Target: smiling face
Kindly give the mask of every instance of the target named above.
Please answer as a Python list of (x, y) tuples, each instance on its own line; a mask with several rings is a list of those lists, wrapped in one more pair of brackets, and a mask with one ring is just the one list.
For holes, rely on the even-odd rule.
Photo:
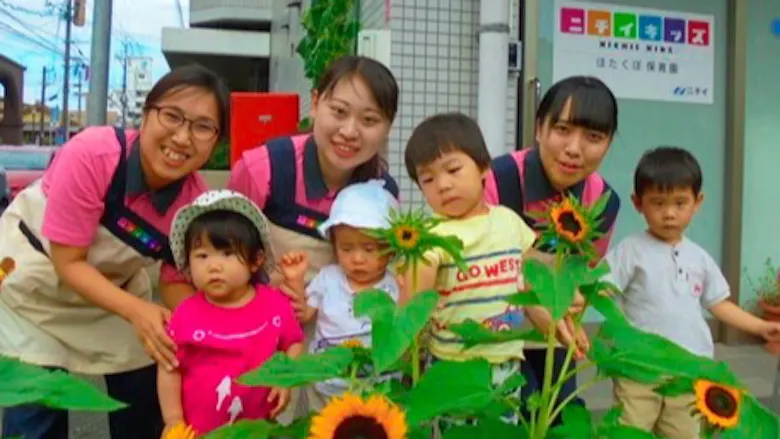
[[(140, 142), (141, 162), (148, 185), (154, 189), (160, 188), (180, 179), (201, 168), (208, 160), (218, 139), (220, 115), (218, 100), (213, 93), (205, 89), (197, 87), (185, 87), (171, 90), (145, 111), (140, 130)], [(209, 139), (208, 132), (215, 132)]]
[(544, 167), (545, 173), (551, 184), (556, 189), (562, 191), (581, 182), (590, 174), (598, 169), (608, 150), (612, 136), (608, 133), (574, 124), (571, 109), (571, 99), (565, 105), (557, 121), (549, 117), (542, 121), (537, 123), (537, 141), (539, 145), (540, 157)]
[(335, 182), (345, 183), (358, 166), (369, 161), (382, 151), (386, 146), (391, 122), (381, 110), (367, 83), (357, 74), (344, 77), (335, 84), (330, 91), (321, 95), (315, 92), (312, 99), (312, 116), (315, 121), (313, 131), (318, 150), (319, 161), (326, 181), (329, 185)]

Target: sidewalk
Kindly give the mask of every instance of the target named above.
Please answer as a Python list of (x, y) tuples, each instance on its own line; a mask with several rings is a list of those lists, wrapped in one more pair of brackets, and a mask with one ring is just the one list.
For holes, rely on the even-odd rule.
[[(780, 407), (771, 407), (771, 399), (775, 376), (779, 361), (765, 352), (761, 346), (740, 346), (734, 347), (722, 345), (716, 345), (716, 358), (728, 362), (732, 369), (746, 384), (752, 393), (758, 396), (761, 401), (776, 412), (780, 412)], [(83, 413), (76, 413), (71, 416), (71, 439), (108, 439), (107, 422), (105, 415)], [(589, 407), (599, 411), (604, 411), (610, 408), (612, 402), (611, 385), (608, 381), (602, 381), (584, 392), (584, 397)], [(595, 369), (590, 369), (578, 377), (580, 384), (592, 379), (595, 373)], [(103, 388), (102, 380), (95, 380), (96, 384)]]

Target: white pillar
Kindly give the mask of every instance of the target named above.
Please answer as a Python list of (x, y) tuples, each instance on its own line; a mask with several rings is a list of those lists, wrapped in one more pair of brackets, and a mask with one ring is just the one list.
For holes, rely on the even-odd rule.
[(510, 10), (509, 0), (480, 0), (480, 12), (478, 33), (478, 51), (479, 55), (478, 84), (477, 121), (483, 133), (490, 154), (494, 157), (506, 153), (508, 74), (508, 58), (509, 26), (508, 22)]

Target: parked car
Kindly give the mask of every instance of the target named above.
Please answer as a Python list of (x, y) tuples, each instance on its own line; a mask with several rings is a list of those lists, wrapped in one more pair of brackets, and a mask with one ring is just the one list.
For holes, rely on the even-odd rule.
[(10, 198), (13, 199), (17, 193), (42, 176), (44, 171), (48, 166), (56, 150), (56, 147), (29, 145), (16, 146), (14, 145), (0, 145), (0, 165), (6, 170), (7, 186), (10, 192)]

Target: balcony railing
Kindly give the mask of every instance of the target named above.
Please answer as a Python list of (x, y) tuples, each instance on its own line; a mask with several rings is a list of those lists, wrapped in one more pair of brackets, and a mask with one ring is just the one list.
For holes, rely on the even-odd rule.
[(194, 25), (218, 22), (270, 22), (272, 18), (273, 4), (273, 0), (190, 0), (190, 24)]

